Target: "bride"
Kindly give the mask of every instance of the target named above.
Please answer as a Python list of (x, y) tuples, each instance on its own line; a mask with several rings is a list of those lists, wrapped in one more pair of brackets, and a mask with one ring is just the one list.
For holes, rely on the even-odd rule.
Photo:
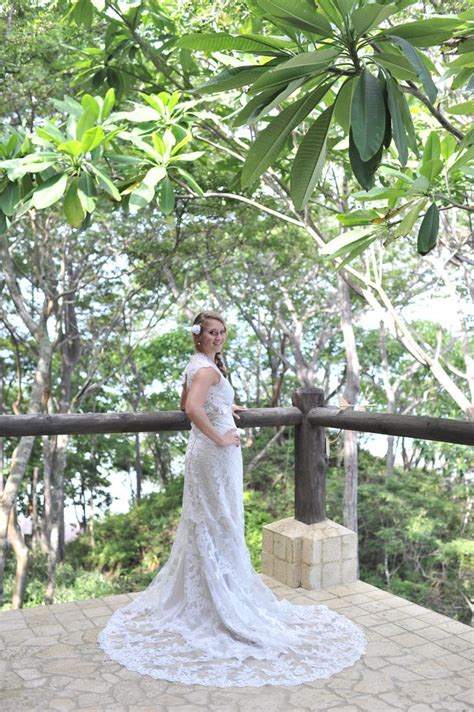
[(191, 328), (195, 349), (184, 372), (181, 405), (191, 421), (191, 431), (186, 452), (182, 511), (170, 557), (148, 586), (130, 603), (114, 612), (97, 637), (99, 645), (110, 657), (129, 669), (156, 678), (183, 683), (222, 687), (277, 685), (293, 685), (329, 676), (355, 663), (365, 651), (366, 642), (361, 629), (348, 619), (323, 605), (298, 605), (278, 599), (253, 568), (244, 537), (243, 476), (240, 441), (234, 420), (244, 408), (233, 404), (234, 390), (230, 384), (220, 355), (226, 338), (226, 327), (222, 316), (212, 310), (198, 313)]

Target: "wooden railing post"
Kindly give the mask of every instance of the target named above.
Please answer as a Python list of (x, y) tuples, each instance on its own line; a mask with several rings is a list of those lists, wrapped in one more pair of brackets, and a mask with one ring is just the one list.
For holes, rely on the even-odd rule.
[(324, 428), (313, 425), (308, 421), (307, 414), (312, 408), (324, 406), (324, 393), (322, 389), (310, 387), (300, 387), (292, 394), (292, 404), (303, 412), (303, 420), (301, 424), (295, 426), (295, 519), (308, 524), (320, 522), (326, 519), (325, 509), (326, 491), (326, 476), (327, 462), (325, 448), (325, 437)]

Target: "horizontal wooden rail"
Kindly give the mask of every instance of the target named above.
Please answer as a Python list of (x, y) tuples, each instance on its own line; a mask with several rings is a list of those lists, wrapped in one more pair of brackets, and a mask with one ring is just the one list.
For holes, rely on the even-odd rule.
[[(10, 437), (63, 434), (78, 434), (177, 431), (190, 429), (190, 421), (183, 411), (154, 411), (156, 412), (91, 413), (69, 414), (0, 416), (0, 437)], [(423, 416), (393, 415), (327, 407), (317, 407), (309, 410), (307, 414), (309, 422), (313, 425), (389, 435), (395, 435), (470, 445), (474, 445), (474, 422)], [(303, 415), (298, 407), (284, 407), (282, 408), (254, 408), (238, 413), (241, 417), (235, 421), (238, 427), (273, 426), (285, 425), (294, 426), (302, 423)]]
[[(70, 414), (0, 416), (0, 437), (70, 434), (121, 433), (190, 430), (191, 423), (183, 411), (156, 411), (154, 412), (92, 413)], [(285, 408), (253, 408), (240, 414), (242, 419), (234, 421), (239, 427), (290, 425), (296, 425), (302, 422), (303, 413), (296, 407)]]
[[(324, 428), (328, 427), (391, 435), (397, 435), (464, 444), (474, 444), (474, 422), (418, 416), (406, 416), (324, 407), (324, 393), (320, 388), (300, 387), (292, 395), (293, 407), (277, 408), (254, 408), (239, 412), (235, 420), (237, 426), (243, 428), (255, 426), (294, 426), (295, 459), (294, 463), (295, 499), (295, 519), (308, 524), (324, 521), (326, 517), (325, 508), (326, 500), (325, 487), (327, 464), (324, 433)], [(185, 413), (181, 411), (128, 412), (34, 415), (0, 415), (0, 437), (15, 437), (65, 434), (76, 435), (86, 434), (152, 432), (190, 430), (191, 424)]]
[(307, 414), (308, 420), (314, 425), (358, 431), (402, 436), (469, 445), (474, 445), (474, 421), (465, 421), (425, 416), (396, 415), (380, 413), (371, 413), (363, 411), (342, 410), (332, 407), (317, 407), (311, 409)]

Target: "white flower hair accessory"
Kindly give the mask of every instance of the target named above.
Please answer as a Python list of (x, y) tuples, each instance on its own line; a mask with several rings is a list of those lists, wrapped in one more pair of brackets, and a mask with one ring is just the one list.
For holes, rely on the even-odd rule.
[(193, 334), (197, 334), (201, 333), (201, 325), (199, 324), (194, 324), (191, 328), (191, 330)]

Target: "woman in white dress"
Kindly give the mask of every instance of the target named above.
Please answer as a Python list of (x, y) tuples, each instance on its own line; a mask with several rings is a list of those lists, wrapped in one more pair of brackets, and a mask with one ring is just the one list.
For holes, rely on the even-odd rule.
[(182, 683), (221, 687), (276, 685), (293, 685), (329, 676), (355, 663), (365, 651), (366, 642), (361, 629), (348, 619), (323, 605), (298, 605), (278, 599), (253, 568), (244, 537), (243, 480), (242, 459), (239, 436), (234, 419), (244, 407), (233, 405), (234, 391), (227, 378), (220, 354), (226, 338), (224, 318), (212, 310), (198, 314), (191, 329), (196, 349), (184, 372), (181, 405), (191, 421), (191, 432), (186, 452), (182, 513), (169, 559), (148, 586), (130, 603), (114, 612), (98, 636), (98, 643), (109, 656), (131, 670), (153, 677)]

